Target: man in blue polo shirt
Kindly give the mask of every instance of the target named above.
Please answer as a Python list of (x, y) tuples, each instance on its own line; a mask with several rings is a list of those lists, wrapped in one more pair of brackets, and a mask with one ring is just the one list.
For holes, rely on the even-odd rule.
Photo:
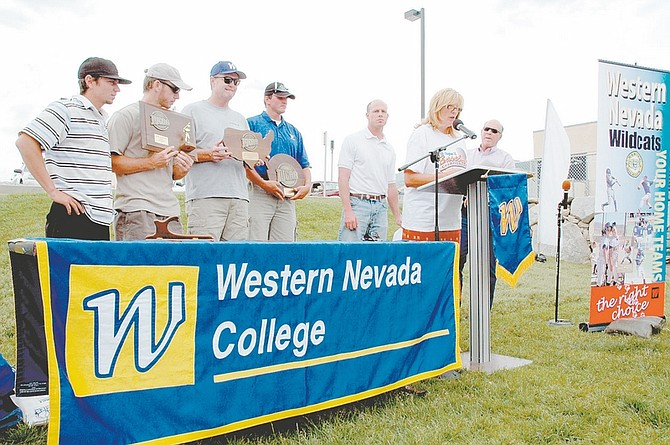
[(305, 179), (305, 185), (297, 188), (293, 196), (284, 197), (284, 188), (276, 181), (269, 180), (266, 165), (257, 166), (253, 169), (247, 169), (247, 176), (253, 185), (253, 190), (250, 194), (249, 217), (249, 239), (264, 241), (295, 241), (297, 222), (295, 208), (295, 201), (304, 198), (309, 193), (311, 186), (310, 165), (301, 134), (297, 128), (283, 119), (282, 115), (286, 110), (288, 99), (296, 98), (281, 82), (272, 82), (265, 89), (264, 97), (265, 111), (258, 115), (247, 119), (250, 129), (265, 137), (271, 129), (275, 135), (271, 147), (270, 157), (279, 154), (286, 154), (294, 158), (302, 169)]

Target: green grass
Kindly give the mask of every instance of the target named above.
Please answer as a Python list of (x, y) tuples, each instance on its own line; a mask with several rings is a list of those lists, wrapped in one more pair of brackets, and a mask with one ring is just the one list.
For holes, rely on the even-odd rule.
[[(535, 263), (521, 278), (514, 290), (499, 282), (492, 314), (491, 341), (493, 353), (533, 360), (531, 365), (489, 374), (466, 370), (458, 380), (429, 380), (417, 383), (416, 387), (428, 390), (427, 397), (418, 397), (397, 390), (365, 401), (314, 414), (280, 421), (231, 434), (196, 442), (203, 445), (234, 444), (624, 444), (668, 443), (670, 435), (670, 343), (667, 329), (650, 339), (579, 332), (577, 323), (588, 320), (589, 294), (589, 265), (561, 262), (559, 317), (575, 322), (571, 327), (554, 327), (546, 322), (554, 318), (555, 263), (551, 258), (545, 263)], [(45, 195), (0, 196), (0, 234), (4, 240), (20, 237), (42, 236), (44, 217), (49, 203)], [(341, 204), (337, 199), (310, 198), (298, 204), (300, 240), (336, 239)], [(15, 355), (13, 297), (7, 252), (0, 255), (0, 351), (12, 363)], [(46, 429), (20, 426), (0, 434), (0, 443), (46, 443)], [(469, 310), (466, 284), (461, 315), (461, 349), (468, 350)]]
[(340, 222), (341, 212), (341, 201), (336, 198), (319, 198), (310, 197), (298, 202), (296, 208), (298, 223), (297, 233), (299, 241), (328, 240), (337, 240)]

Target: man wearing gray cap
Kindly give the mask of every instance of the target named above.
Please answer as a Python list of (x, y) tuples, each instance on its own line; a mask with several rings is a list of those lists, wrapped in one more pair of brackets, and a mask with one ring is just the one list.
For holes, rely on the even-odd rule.
[(186, 178), (185, 200), (188, 219), (187, 231), (192, 234), (210, 234), (216, 241), (248, 240), (248, 226), (249, 198), (248, 183), (243, 162), (232, 158), (232, 154), (223, 147), (223, 140), (225, 129), (250, 130), (247, 122), (243, 115), (231, 109), (229, 103), (235, 95), (241, 80), (246, 78), (245, 72), (239, 71), (231, 61), (219, 61), (210, 69), (210, 81), (211, 93), (209, 98), (188, 105), (183, 109), (183, 113), (192, 116), (197, 147), (193, 152), (196, 162)]
[[(173, 233), (183, 233), (182, 225), (179, 219), (181, 212), (178, 200), (172, 189), (173, 181), (184, 177), (193, 164), (192, 157), (174, 147), (168, 147), (159, 152), (150, 151), (142, 147), (140, 105), (137, 101), (125, 107), (113, 114), (109, 123), (109, 130), (112, 159), (112, 168), (117, 178), (117, 186), (114, 207), (117, 211), (114, 227), (116, 240), (142, 240), (155, 233), (155, 220), (174, 216), (178, 219), (170, 223), (169, 228)], [(169, 110), (178, 98), (180, 90), (191, 91), (191, 87), (183, 81), (177, 69), (165, 63), (158, 63), (145, 70), (142, 102)]]
[(90, 57), (81, 64), (78, 71), (80, 94), (53, 102), (36, 118), (20, 131), (16, 144), (28, 169), (53, 201), (46, 222), (46, 236), (54, 238), (70, 238), (92, 240), (110, 240), (109, 227), (113, 219), (112, 194), (112, 174), (107, 126), (107, 114), (101, 109), (106, 103), (111, 105), (120, 89), (118, 84), (131, 84), (130, 80), (120, 77), (116, 66), (112, 61), (97, 57)]

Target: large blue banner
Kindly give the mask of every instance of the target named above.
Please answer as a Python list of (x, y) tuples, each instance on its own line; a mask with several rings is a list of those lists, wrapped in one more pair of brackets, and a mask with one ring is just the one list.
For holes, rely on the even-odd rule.
[(44, 306), (49, 364), (50, 421), (48, 443), (79, 443), (82, 437), (95, 444), (156, 443), (179, 443), (208, 437), (373, 396), (461, 366), (458, 350), (458, 302), (454, 297), (457, 281), (454, 263), (455, 243), (228, 243), (151, 241), (145, 242), (98, 242), (50, 240), (36, 242)]

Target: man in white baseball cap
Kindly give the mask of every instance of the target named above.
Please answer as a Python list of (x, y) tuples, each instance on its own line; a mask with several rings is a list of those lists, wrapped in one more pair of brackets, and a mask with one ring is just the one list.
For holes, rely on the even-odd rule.
[[(142, 148), (140, 106), (138, 101), (127, 106), (113, 114), (109, 122), (109, 135), (112, 157), (112, 168), (117, 178), (117, 184), (114, 207), (117, 212), (114, 222), (115, 240), (142, 240), (155, 233), (155, 220), (174, 216), (178, 219), (170, 223), (169, 228), (173, 233), (183, 234), (182, 223), (178, 220), (181, 213), (179, 202), (172, 189), (174, 180), (182, 179), (192, 166), (193, 160), (189, 155), (175, 147), (168, 147), (161, 151), (155, 152)], [(191, 91), (192, 87), (183, 81), (177, 69), (165, 63), (158, 63), (145, 70), (142, 102), (169, 110), (178, 98), (181, 90)]]

